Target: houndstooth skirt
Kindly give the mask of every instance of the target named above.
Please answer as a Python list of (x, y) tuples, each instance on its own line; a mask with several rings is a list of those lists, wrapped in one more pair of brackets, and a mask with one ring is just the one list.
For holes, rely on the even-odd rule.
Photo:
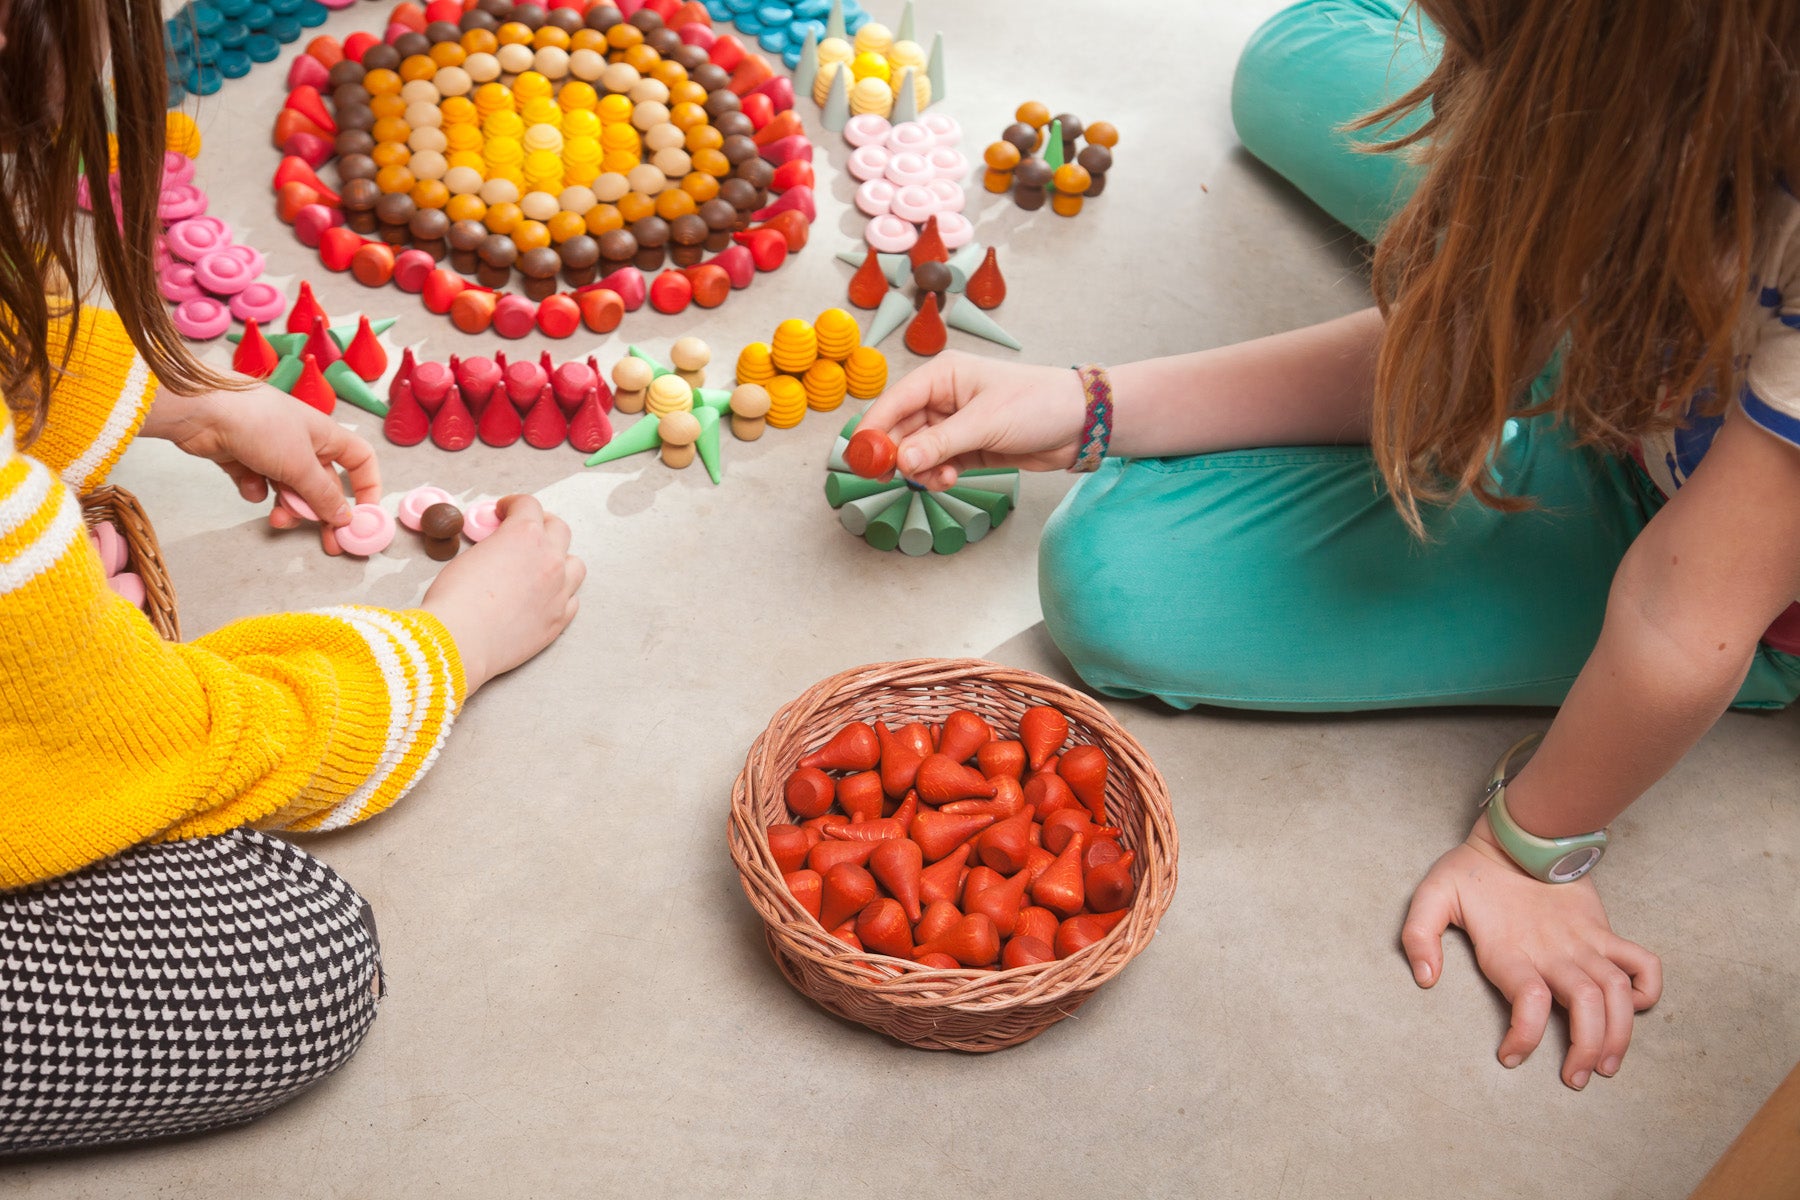
[(140, 847), (66, 877), (0, 895), (0, 1154), (92, 1147), (201, 1131), (244, 1122), (271, 1110), (331, 1073), (351, 1057), (374, 1019), (381, 988), (378, 942), (368, 904), (331, 869), (289, 844), (250, 829), (212, 837)]

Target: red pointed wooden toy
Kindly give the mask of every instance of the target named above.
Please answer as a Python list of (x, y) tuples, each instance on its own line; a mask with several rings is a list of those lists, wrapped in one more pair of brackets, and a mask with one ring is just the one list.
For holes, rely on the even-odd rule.
[(292, 396), (328, 415), (334, 411), (336, 400), (335, 392), (325, 377), (315, 358), (309, 354), (304, 357), (303, 371), (289, 391)]
[(845, 726), (823, 746), (800, 760), (800, 766), (829, 770), (868, 771), (877, 765), (880, 755), (880, 743), (872, 727), (866, 723), (857, 722)]
[(384, 434), (391, 443), (401, 446), (420, 445), (431, 433), (431, 419), (416, 397), (411, 380), (402, 378), (390, 393), (389, 410), (383, 425)]
[(388, 355), (374, 331), (368, 317), (364, 315), (359, 322), (357, 332), (344, 352), (343, 358), (359, 377), (369, 382), (374, 382), (385, 372), (388, 364)]
[(912, 266), (916, 268), (926, 262), (948, 262), (948, 253), (938, 228), (937, 218), (934, 214), (923, 224), (918, 238), (908, 252)]
[(433, 419), (431, 435), (433, 443), (443, 450), (458, 451), (473, 445), (477, 432), (474, 418), (458, 389), (451, 387), (445, 395)]
[(904, 338), (904, 343), (908, 350), (922, 357), (931, 357), (943, 351), (947, 344), (947, 329), (941, 317), (935, 293), (927, 293), (924, 303), (907, 328)]
[(875, 879), (864, 867), (848, 863), (842, 863), (824, 872), (821, 923), (830, 929), (853, 917), (877, 897), (878, 889)]
[(1022, 713), (1019, 723), (1019, 739), (1026, 750), (1032, 770), (1041, 770), (1048, 759), (1059, 751), (1068, 734), (1069, 728), (1067, 719), (1060, 711), (1048, 706), (1035, 706)]
[(585, 454), (599, 450), (609, 443), (614, 433), (609, 417), (600, 399), (599, 386), (590, 386), (569, 421), (568, 438), (569, 444), (576, 450)]
[(512, 445), (519, 441), (523, 434), (523, 422), (518, 409), (505, 392), (501, 391), (495, 393), (481, 411), (477, 426), (478, 435), (482, 443), (499, 448)]
[(325, 317), (324, 311), (317, 301), (309, 282), (303, 280), (300, 285), (299, 296), (288, 316), (284, 328), (287, 333), (309, 334), (315, 319)]
[(991, 918), (982, 913), (965, 915), (955, 926), (933, 941), (916, 947), (915, 954), (945, 953), (965, 967), (978, 967), (990, 965), (1000, 957), (1000, 936)]
[(873, 876), (900, 904), (909, 920), (918, 921), (921, 915), (921, 900), (920, 891), (923, 862), (922, 852), (917, 844), (906, 838), (886, 840), (876, 848), (869, 861), (869, 868)]
[[(410, 380), (416, 366), (412, 349), (409, 347), (403, 350), (401, 361), (388, 386), (388, 398), (391, 405), (397, 398), (401, 384)], [(434, 411), (435, 405), (427, 406), (427, 412)]]
[(891, 898), (881, 898), (867, 904), (859, 913), (856, 920), (857, 936), (867, 950), (900, 958), (911, 958), (914, 949), (909, 921), (899, 902)]
[(733, 234), (734, 240), (748, 248), (758, 269), (765, 272), (777, 270), (784, 262), (789, 252), (787, 238), (778, 230), (767, 228), (759, 228)]
[(928, 905), (941, 902), (956, 904), (961, 902), (963, 881), (967, 873), (967, 862), (973, 848), (965, 842), (938, 861), (922, 869), (920, 883), (921, 902)]
[(965, 297), (979, 308), (986, 310), (998, 307), (1006, 298), (1006, 285), (997, 263), (997, 250), (989, 246), (979, 267), (969, 278), (964, 290)]
[(878, 307), (890, 288), (888, 279), (881, 267), (878, 254), (872, 247), (867, 253), (864, 261), (852, 277), (849, 285), (848, 298), (854, 306), (865, 309), (873, 309)]
[(302, 352), (316, 360), (321, 370), (340, 359), (342, 354), (334, 340), (328, 334), (322, 314), (314, 318)]
[(246, 322), (243, 336), (233, 355), (233, 369), (240, 374), (254, 378), (265, 379), (272, 375), (278, 365), (280, 356), (262, 333), (256, 320), (252, 319)]

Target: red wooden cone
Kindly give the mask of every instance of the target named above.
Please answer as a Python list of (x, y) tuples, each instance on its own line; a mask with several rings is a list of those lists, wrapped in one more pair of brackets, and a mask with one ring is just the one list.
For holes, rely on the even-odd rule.
[(444, 450), (458, 451), (466, 448), (472, 444), (476, 436), (475, 420), (458, 389), (451, 387), (433, 419), (431, 435), (433, 443)]
[(338, 193), (323, 182), (312, 167), (298, 157), (286, 156), (278, 166), (272, 180), (272, 189), (278, 191), (286, 182), (297, 181), (306, 184), (314, 189), (324, 204), (334, 207), (341, 205), (341, 199)]
[(605, 287), (576, 292), (575, 299), (584, 323), (590, 331), (599, 334), (609, 333), (621, 324), (625, 309), (624, 300), (615, 292)]
[(938, 751), (958, 763), (966, 763), (981, 746), (992, 739), (992, 731), (987, 723), (974, 713), (963, 710), (955, 710), (945, 720), (939, 739)]
[[(1023, 906), (1029, 881), (1029, 873), (1021, 868), (1009, 878), (1002, 878), (971, 896), (971, 888), (965, 888), (965, 911), (972, 913), (979, 912), (991, 917), (1001, 937), (1009, 937), (1013, 934), (1019, 914)], [(975, 874), (971, 870), (971, 882)]]
[[(412, 368), (409, 375), (409, 381), (416, 397), (423, 408), (429, 413), (435, 413), (445, 401), (455, 383), (452, 371), (446, 365), (432, 361), (427, 361)], [(468, 397), (465, 393), (464, 400), (468, 404)]]
[(733, 289), (741, 289), (748, 286), (757, 273), (756, 261), (748, 247), (735, 243), (708, 260), (709, 264), (717, 266), (725, 271)]
[(1127, 907), (1135, 896), (1135, 883), (1131, 870), (1136, 857), (1135, 851), (1125, 851), (1116, 860), (1088, 866), (1084, 872), (1084, 886), (1086, 902), (1089, 908), (1098, 913), (1113, 912)]
[(734, 240), (749, 249), (758, 270), (766, 272), (776, 270), (784, 263), (789, 251), (786, 237), (778, 230), (761, 228), (733, 234)]
[(568, 422), (547, 381), (540, 390), (538, 398), (531, 407), (524, 421), (524, 440), (533, 447), (540, 449), (552, 449), (562, 445), (568, 436)]
[[(766, 219), (759, 213), (757, 218), (761, 223), (751, 232), (766, 231), (779, 232), (784, 237), (789, 254), (795, 253), (804, 248), (809, 241), (812, 221), (814, 217), (807, 209), (813, 209), (809, 188), (808, 198), (801, 208), (782, 206), (786, 198), (764, 211), (768, 213)], [(796, 189), (791, 195), (796, 195), (800, 189)]]
[(759, 54), (749, 53), (744, 55), (733, 71), (729, 84), (730, 90), (741, 98), (765, 82), (774, 77), (774, 72), (768, 61)]
[(624, 267), (577, 291), (578, 296), (590, 290), (609, 290), (618, 296), (627, 312), (637, 311), (644, 303), (647, 297), (648, 287), (643, 272), (634, 267)]
[(477, 430), (480, 440), (485, 444), (496, 447), (507, 447), (519, 441), (523, 433), (523, 422), (518, 410), (502, 392), (492, 397), (482, 410), (479, 418)]
[(814, 843), (809, 836), (809, 832), (796, 825), (785, 823), (777, 823), (766, 827), (765, 836), (778, 868), (785, 874), (802, 869), (807, 854)]
[(1071, 837), (1078, 832), (1086, 832), (1091, 843), (1095, 827), (1090, 814), (1078, 805), (1044, 816), (1042, 820), (1042, 845), (1053, 854), (1059, 854), (1066, 846)]
[(940, 953), (948, 954), (963, 966), (974, 967), (991, 965), (1000, 956), (1000, 937), (992, 919), (983, 914), (965, 915), (956, 925), (932, 942), (916, 947), (915, 954)]
[(753, 141), (760, 148), (785, 137), (805, 134), (804, 125), (799, 113), (790, 108), (775, 115), (753, 135)]
[(964, 290), (965, 297), (979, 308), (986, 310), (998, 307), (1006, 298), (1006, 284), (998, 266), (996, 248), (989, 246), (981, 264), (969, 278)]
[[(416, 365), (412, 349), (409, 347), (403, 350), (400, 363), (388, 386), (388, 398), (390, 405), (397, 400), (402, 383), (410, 381)], [(434, 411), (435, 405), (426, 407), (428, 412)]]
[(838, 839), (824, 839), (808, 852), (807, 867), (824, 873), (841, 864), (865, 865), (879, 845), (880, 841), (850, 841)]
[(672, 268), (661, 272), (649, 286), (649, 299), (652, 307), (659, 312), (672, 315), (683, 311), (693, 299), (694, 293), (693, 284), (685, 274)]
[(303, 370), (291, 389), (290, 394), (329, 416), (334, 411), (336, 400), (335, 392), (325, 377), (315, 358), (308, 353), (304, 358)]
[(921, 914), (920, 886), (924, 855), (917, 844), (906, 838), (887, 840), (877, 847), (870, 857), (869, 868), (874, 877), (900, 904), (909, 920), (918, 921)]
[(876, 766), (880, 755), (879, 741), (872, 727), (866, 723), (857, 722), (845, 726), (823, 746), (800, 760), (800, 765), (827, 770), (867, 771)]
[(272, 375), (278, 364), (280, 356), (262, 333), (256, 320), (252, 319), (246, 322), (243, 336), (233, 355), (233, 369), (238, 373), (254, 378), (265, 379)]
[(598, 386), (592, 386), (587, 391), (569, 422), (568, 439), (571, 446), (582, 454), (591, 453), (600, 449), (610, 442), (614, 432), (608, 415), (601, 403)]
[(844, 455), (846, 463), (856, 475), (870, 479), (877, 479), (893, 471), (897, 457), (897, 447), (889, 435), (883, 431), (872, 427), (858, 428), (850, 439)]
[(485, 404), (502, 381), (503, 371), (497, 362), (484, 356), (477, 356), (464, 361), (453, 356), (450, 364), (455, 383), (461, 390), (466, 401), (476, 410)]
[(922, 801), (928, 804), (938, 805), (958, 800), (977, 798), (992, 798), (995, 794), (995, 785), (973, 770), (941, 754), (933, 753), (925, 758), (918, 769), (916, 783)]
[(830, 825), (825, 831), (827, 837), (836, 840), (877, 842), (904, 838), (908, 823), (892, 818), (876, 818), (854, 821), (844, 824)]
[(784, 164), (776, 170), (770, 184), (770, 190), (780, 194), (794, 187), (802, 186), (810, 188), (815, 186), (815, 172), (812, 162), (808, 160), (794, 159)]
[(342, 353), (327, 332), (323, 316), (314, 317), (303, 352), (317, 361), (321, 370), (342, 358)]
[(877, 308), (891, 287), (886, 275), (880, 266), (878, 253), (872, 248), (868, 252), (863, 263), (853, 276), (849, 284), (848, 299), (854, 306), (865, 309)]
[(872, 901), (862, 908), (856, 919), (856, 934), (866, 949), (895, 957), (910, 958), (914, 950), (909, 920), (898, 901), (889, 897)]
[(1044, 763), (1061, 748), (1068, 735), (1068, 720), (1060, 711), (1048, 706), (1035, 706), (1022, 713), (1019, 724), (1019, 737), (1026, 750), (1031, 768), (1035, 771), (1043, 769)]
[(1040, 906), (1029, 906), (1022, 909), (1016, 922), (1013, 936), (1017, 938), (1026, 937), (1035, 938), (1047, 946), (1053, 946), (1056, 932), (1061, 921), (1049, 910)]
[(396, 392), (390, 394), (389, 410), (383, 425), (384, 434), (391, 443), (401, 446), (419, 445), (431, 434), (431, 418), (420, 405), (415, 395), (410, 380), (402, 380)]
[(996, 739), (981, 746), (977, 751), (977, 763), (981, 773), (991, 779), (1003, 776), (1018, 780), (1022, 776), (1027, 765), (1026, 755), (1022, 745), (1015, 740), (1002, 740)]
[(838, 781), (836, 787), (836, 800), (841, 809), (854, 821), (865, 821), (880, 818), (884, 795), (879, 773), (872, 770), (852, 774)]
[(1051, 865), (1042, 872), (1031, 885), (1031, 895), (1035, 903), (1051, 910), (1061, 917), (1067, 918), (1081, 911), (1085, 897), (1081, 857), (1086, 837), (1078, 831)]
[(909, 836), (919, 844), (927, 862), (936, 862), (995, 822), (991, 816), (972, 814), (945, 814), (923, 807), (910, 825)]
[(955, 926), (963, 914), (955, 904), (942, 900), (938, 900), (927, 905), (915, 927), (914, 933), (916, 942), (926, 942), (936, 939)]
[(1002, 955), (1001, 963), (1003, 970), (1055, 961), (1056, 956), (1052, 946), (1034, 937), (1020, 937), (1015, 934), (1006, 942)]
[(1102, 914), (1083, 914), (1064, 920), (1058, 930), (1054, 945), (1058, 959), (1066, 958), (1080, 950), (1101, 940), (1117, 925), (1122, 921), (1128, 910), (1121, 909), (1114, 912)]
[(681, 269), (681, 273), (688, 279), (693, 303), (702, 308), (715, 308), (722, 304), (729, 295), (733, 285), (730, 276), (726, 270), (714, 263), (708, 262)]
[(931, 357), (943, 351), (947, 344), (947, 330), (941, 317), (935, 293), (927, 293), (926, 300), (909, 325), (904, 336), (904, 344), (909, 351), (922, 357)]
[(325, 137), (301, 131), (294, 131), (289, 134), (279, 147), (285, 155), (296, 157), (316, 169), (331, 161), (335, 153), (333, 142)]
[(1065, 781), (1055, 774), (1048, 772), (1039, 772), (1029, 777), (1024, 786), (1024, 796), (1027, 803), (1034, 807), (1041, 818), (1045, 819), (1066, 809), (1074, 808), (1086, 812)]
[(1089, 744), (1077, 744), (1059, 758), (1056, 772), (1068, 785), (1076, 797), (1093, 816), (1096, 823), (1105, 823), (1105, 794), (1108, 769), (1108, 762), (1104, 751), (1097, 746)]
[(282, 106), (300, 113), (326, 134), (336, 134), (339, 130), (337, 124), (316, 87), (308, 84), (302, 84), (291, 91)]
[(321, 263), (336, 274), (349, 270), (357, 254), (366, 245), (366, 239), (347, 227), (339, 225), (321, 231), (318, 248)]
[(360, 378), (372, 383), (384, 373), (388, 364), (388, 355), (372, 328), (368, 318), (365, 314), (360, 320), (357, 331), (343, 355), (344, 359)]
[(832, 928), (855, 916), (877, 896), (877, 885), (875, 879), (864, 867), (849, 863), (841, 863), (823, 873), (823, 899), (820, 920), (827, 928)]
[(975, 851), (983, 864), (1004, 875), (1011, 876), (1022, 871), (1027, 864), (1031, 845), (1030, 835), (1034, 811), (1028, 806), (1015, 815), (999, 821), (981, 834)]
[(790, 775), (784, 786), (784, 793), (789, 809), (804, 819), (822, 816), (829, 810), (835, 797), (835, 782), (820, 769), (803, 765)]
[(953, 904), (960, 902), (964, 877), (967, 872), (966, 863), (973, 849), (965, 842), (938, 861), (924, 868), (921, 873), (920, 896), (923, 903), (947, 902)]
[(299, 296), (288, 316), (284, 328), (287, 333), (309, 334), (314, 320), (326, 316), (318, 302), (308, 281), (303, 280), (300, 285)]
[(915, 268), (926, 262), (947, 262), (948, 253), (939, 232), (937, 219), (934, 215), (929, 218), (921, 229), (920, 235), (908, 252), (912, 264)]
[(784, 874), (784, 883), (806, 911), (816, 919), (820, 916), (822, 898), (822, 878), (818, 872), (808, 869), (802, 869)]
[(297, 181), (292, 181), (281, 186), (277, 192), (277, 207), (278, 217), (286, 224), (293, 225), (298, 214), (304, 209), (313, 205), (324, 207), (316, 190), (305, 184)]

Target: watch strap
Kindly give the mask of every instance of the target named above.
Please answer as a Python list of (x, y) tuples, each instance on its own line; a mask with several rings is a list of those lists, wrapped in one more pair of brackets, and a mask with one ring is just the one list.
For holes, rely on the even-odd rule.
[(1544, 838), (1522, 829), (1513, 819), (1505, 804), (1505, 789), (1515, 773), (1507, 770), (1516, 756), (1535, 746), (1542, 736), (1534, 734), (1510, 747), (1496, 765), (1484, 798), (1490, 827), (1501, 847), (1520, 868), (1541, 881), (1555, 884), (1573, 882), (1589, 872), (1604, 854), (1608, 839), (1606, 830), (1559, 838)]

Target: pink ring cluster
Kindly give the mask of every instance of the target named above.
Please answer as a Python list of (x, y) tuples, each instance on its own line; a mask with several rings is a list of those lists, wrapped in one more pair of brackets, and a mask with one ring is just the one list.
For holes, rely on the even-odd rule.
[(967, 201), (963, 184), (971, 166), (959, 147), (962, 132), (956, 121), (945, 114), (927, 114), (918, 120), (894, 125), (874, 113), (852, 117), (844, 129), (846, 139), (853, 148), (848, 164), (849, 173), (860, 182), (855, 198), (856, 207), (870, 218), (863, 234), (868, 245), (882, 253), (901, 253), (911, 249), (919, 237), (919, 227), (935, 216), (946, 249), (953, 250), (971, 242), (974, 234), (972, 223), (962, 214)]

